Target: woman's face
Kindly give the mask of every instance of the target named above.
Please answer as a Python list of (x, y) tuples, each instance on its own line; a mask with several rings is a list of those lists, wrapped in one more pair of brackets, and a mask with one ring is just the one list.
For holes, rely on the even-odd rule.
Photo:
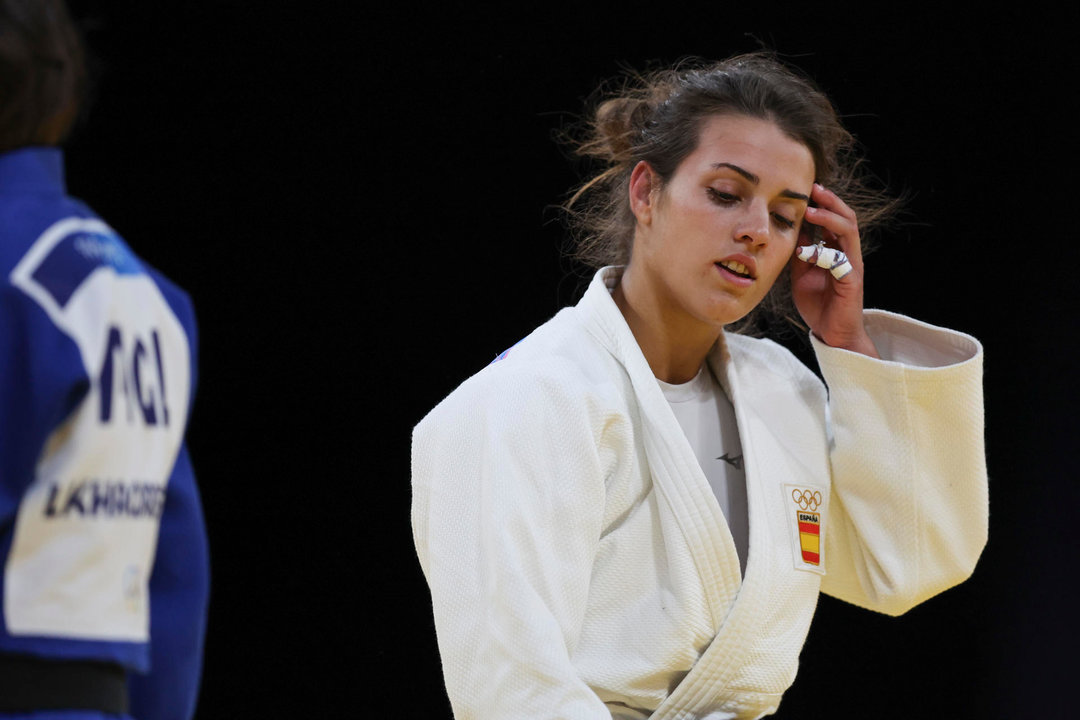
[(771, 121), (737, 115), (713, 116), (703, 124), (698, 146), (678, 167), (667, 185), (657, 192), (657, 177), (645, 163), (635, 169), (631, 182), (631, 203), (638, 220), (629, 271), (650, 285), (652, 298), (665, 322), (678, 325), (703, 323), (718, 329), (747, 315), (764, 297), (792, 257), (815, 174), (810, 149), (786, 135)]

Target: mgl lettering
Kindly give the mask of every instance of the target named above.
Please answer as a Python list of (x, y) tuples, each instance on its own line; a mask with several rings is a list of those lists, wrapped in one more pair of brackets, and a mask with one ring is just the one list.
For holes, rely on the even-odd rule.
[(100, 421), (107, 424), (112, 419), (114, 395), (121, 394), (127, 410), (128, 423), (135, 421), (133, 406), (137, 408), (142, 421), (149, 426), (169, 426), (169, 413), (165, 390), (164, 371), (160, 339), (157, 329), (151, 331), (149, 341), (145, 342), (138, 334), (134, 334), (133, 340), (126, 343), (121, 328), (114, 325), (109, 328), (104, 358), (99, 379), (100, 397)]

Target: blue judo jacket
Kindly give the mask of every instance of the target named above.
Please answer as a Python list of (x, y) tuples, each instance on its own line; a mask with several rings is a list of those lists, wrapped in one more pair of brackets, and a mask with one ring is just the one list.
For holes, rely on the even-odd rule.
[[(65, 194), (62, 151), (54, 148), (25, 148), (0, 155), (0, 591), (0, 654), (9, 657), (105, 661), (127, 670), (131, 718), (138, 720), (186, 719), (193, 716), (200, 678), (209, 586), (208, 548), (200, 500), (184, 439), (197, 381), (197, 335), (189, 296), (134, 255), (124, 241), (87, 206)], [(118, 716), (88, 711), (60, 711), (31, 717), (76, 720)]]

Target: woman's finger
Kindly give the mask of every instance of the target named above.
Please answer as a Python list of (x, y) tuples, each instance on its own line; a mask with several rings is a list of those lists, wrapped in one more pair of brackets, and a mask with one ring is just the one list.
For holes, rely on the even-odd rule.
[(835, 240), (848, 239), (858, 235), (857, 226), (854, 222), (830, 210), (822, 208), (808, 207), (805, 216), (805, 220), (821, 227), (826, 231), (825, 236), (828, 240), (830, 232)]
[(845, 252), (857, 269), (862, 267), (861, 245), (856, 214), (839, 197), (819, 184), (814, 183), (810, 198), (816, 203), (818, 207), (808, 207), (805, 216), (805, 221), (823, 228), (822, 235), (826, 242), (832, 242)]
[(811, 198), (819, 207), (830, 210), (854, 223), (856, 220), (856, 214), (841, 198), (829, 189), (818, 183), (814, 183), (811, 194)]

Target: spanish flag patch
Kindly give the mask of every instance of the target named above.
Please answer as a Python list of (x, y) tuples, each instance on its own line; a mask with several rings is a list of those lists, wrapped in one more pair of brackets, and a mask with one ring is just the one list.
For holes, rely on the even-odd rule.
[(815, 565), (820, 565), (820, 515), (816, 513), (804, 512), (800, 511), (797, 518), (800, 540), (800, 546), (802, 558), (805, 562)]

